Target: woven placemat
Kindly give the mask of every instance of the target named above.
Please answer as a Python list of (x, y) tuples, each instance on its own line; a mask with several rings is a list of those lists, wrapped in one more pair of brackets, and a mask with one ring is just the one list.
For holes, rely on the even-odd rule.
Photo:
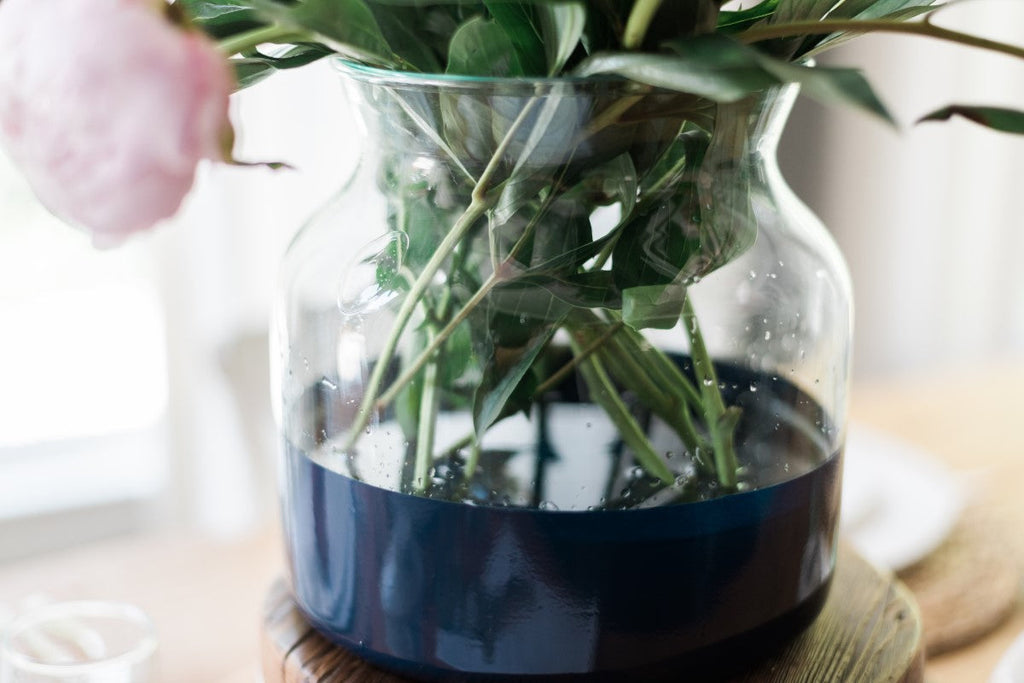
[(899, 577), (916, 597), (922, 615), (926, 655), (933, 656), (965, 646), (988, 634), (1002, 623), (1014, 609), (1021, 597), (1022, 567), (1018, 538), (1020, 533), (1008, 527), (1006, 521), (980, 504), (969, 505), (955, 528), (943, 545), (921, 562), (900, 573)]

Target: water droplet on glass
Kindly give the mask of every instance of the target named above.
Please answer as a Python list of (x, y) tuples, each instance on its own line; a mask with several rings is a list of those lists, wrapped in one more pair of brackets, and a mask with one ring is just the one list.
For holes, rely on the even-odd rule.
[(713, 386), (713, 381), (709, 379), (704, 379), (703, 382), (704, 386), (709, 387)]
[(769, 331), (765, 331), (764, 335), (764, 339), (765, 341), (769, 341), (771, 338), (771, 332)]
[(755, 393), (758, 391), (758, 387), (755, 383), (751, 383), (749, 386), (749, 390), (751, 393)]
[(551, 501), (544, 500), (540, 502), (538, 506), (540, 510), (552, 511), (556, 511), (559, 509), (557, 505)]
[(752, 280), (756, 278), (758, 276), (757, 275), (756, 271), (752, 270), (749, 271), (749, 276)]
[(333, 382), (326, 377), (323, 377), (320, 382), (321, 386), (322, 386), (329, 391), (336, 391), (339, 387)]
[(637, 466), (630, 469), (630, 477), (633, 479), (638, 479), (644, 476), (644, 471), (642, 467)]

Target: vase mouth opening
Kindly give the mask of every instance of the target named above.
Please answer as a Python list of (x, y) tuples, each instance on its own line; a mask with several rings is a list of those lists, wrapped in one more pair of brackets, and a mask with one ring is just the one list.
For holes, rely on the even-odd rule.
[[(606, 74), (587, 76), (524, 76), (510, 77), (418, 72), (383, 68), (364, 64), (344, 57), (336, 56), (331, 60), (335, 70), (343, 76), (361, 84), (417, 89), (434, 88), (475, 90), (486, 88), (512, 95), (530, 96), (561, 86), (568, 86), (581, 89), (589, 87), (608, 88), (642, 88), (646, 92), (656, 92), (675, 93), (710, 99), (696, 94), (646, 84), (614, 74)], [(750, 92), (749, 96), (757, 98), (799, 90), (799, 86), (794, 83), (779, 83), (757, 91)]]
[(345, 76), (363, 83), (414, 87), (475, 88), (486, 86), (515, 91), (520, 90), (526, 93), (533, 93), (538, 86), (604, 84), (624, 84), (634, 82), (612, 74), (595, 76), (486, 76), (408, 71), (371, 66), (336, 55), (332, 60), (335, 70)]

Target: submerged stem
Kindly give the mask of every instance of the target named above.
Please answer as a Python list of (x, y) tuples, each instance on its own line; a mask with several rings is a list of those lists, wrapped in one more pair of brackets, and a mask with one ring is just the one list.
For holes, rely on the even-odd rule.
[(344, 449), (349, 450), (355, 445), (374, 412), (384, 375), (397, 348), (400, 338), (420, 299), (424, 295), (437, 272), (480, 217), (484, 216), (495, 200), (488, 197), (488, 190), (500, 164), (514, 137), (539, 100), (534, 98), (527, 102), (507, 131), (472, 190), (471, 202), (446, 235), (411, 287), (396, 314), (396, 319), (387, 338), (369, 379), (356, 419), (348, 433)]
[[(579, 364), (580, 373), (590, 392), (591, 401), (601, 406), (615, 425), (624, 443), (628, 445), (637, 461), (647, 472), (669, 485), (675, 481), (672, 473), (651, 445), (644, 431), (630, 413), (607, 374), (600, 360), (593, 354)], [(574, 353), (579, 354), (583, 349), (573, 340), (572, 345)]]
[(733, 433), (739, 409), (726, 408), (719, 389), (717, 376), (705, 343), (689, 296), (685, 296), (683, 307), (683, 325), (689, 337), (694, 371), (699, 383), (708, 430), (711, 438), (718, 481), (725, 489), (735, 489), (738, 465), (733, 440)]
[(428, 487), (429, 470), (431, 464), (436, 428), (436, 419), (439, 403), (439, 396), (437, 390), (437, 380), (439, 368), (439, 360), (435, 355), (424, 371), (423, 388), (418, 419), (415, 463), (413, 481), (413, 488), (416, 492), (423, 493)]

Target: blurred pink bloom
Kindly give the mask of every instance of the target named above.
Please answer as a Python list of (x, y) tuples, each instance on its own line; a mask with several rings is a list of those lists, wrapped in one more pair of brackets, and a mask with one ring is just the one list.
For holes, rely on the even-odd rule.
[(97, 246), (111, 246), (175, 213), (193, 183), (197, 161), (204, 158), (222, 159), (231, 134), (227, 103), (234, 84), (230, 68), (214, 43), (198, 31), (181, 29), (166, 18), (164, 0), (0, 0), (0, 44), (5, 52), (0, 64), (0, 139), (41, 200), (53, 213), (90, 231)]

